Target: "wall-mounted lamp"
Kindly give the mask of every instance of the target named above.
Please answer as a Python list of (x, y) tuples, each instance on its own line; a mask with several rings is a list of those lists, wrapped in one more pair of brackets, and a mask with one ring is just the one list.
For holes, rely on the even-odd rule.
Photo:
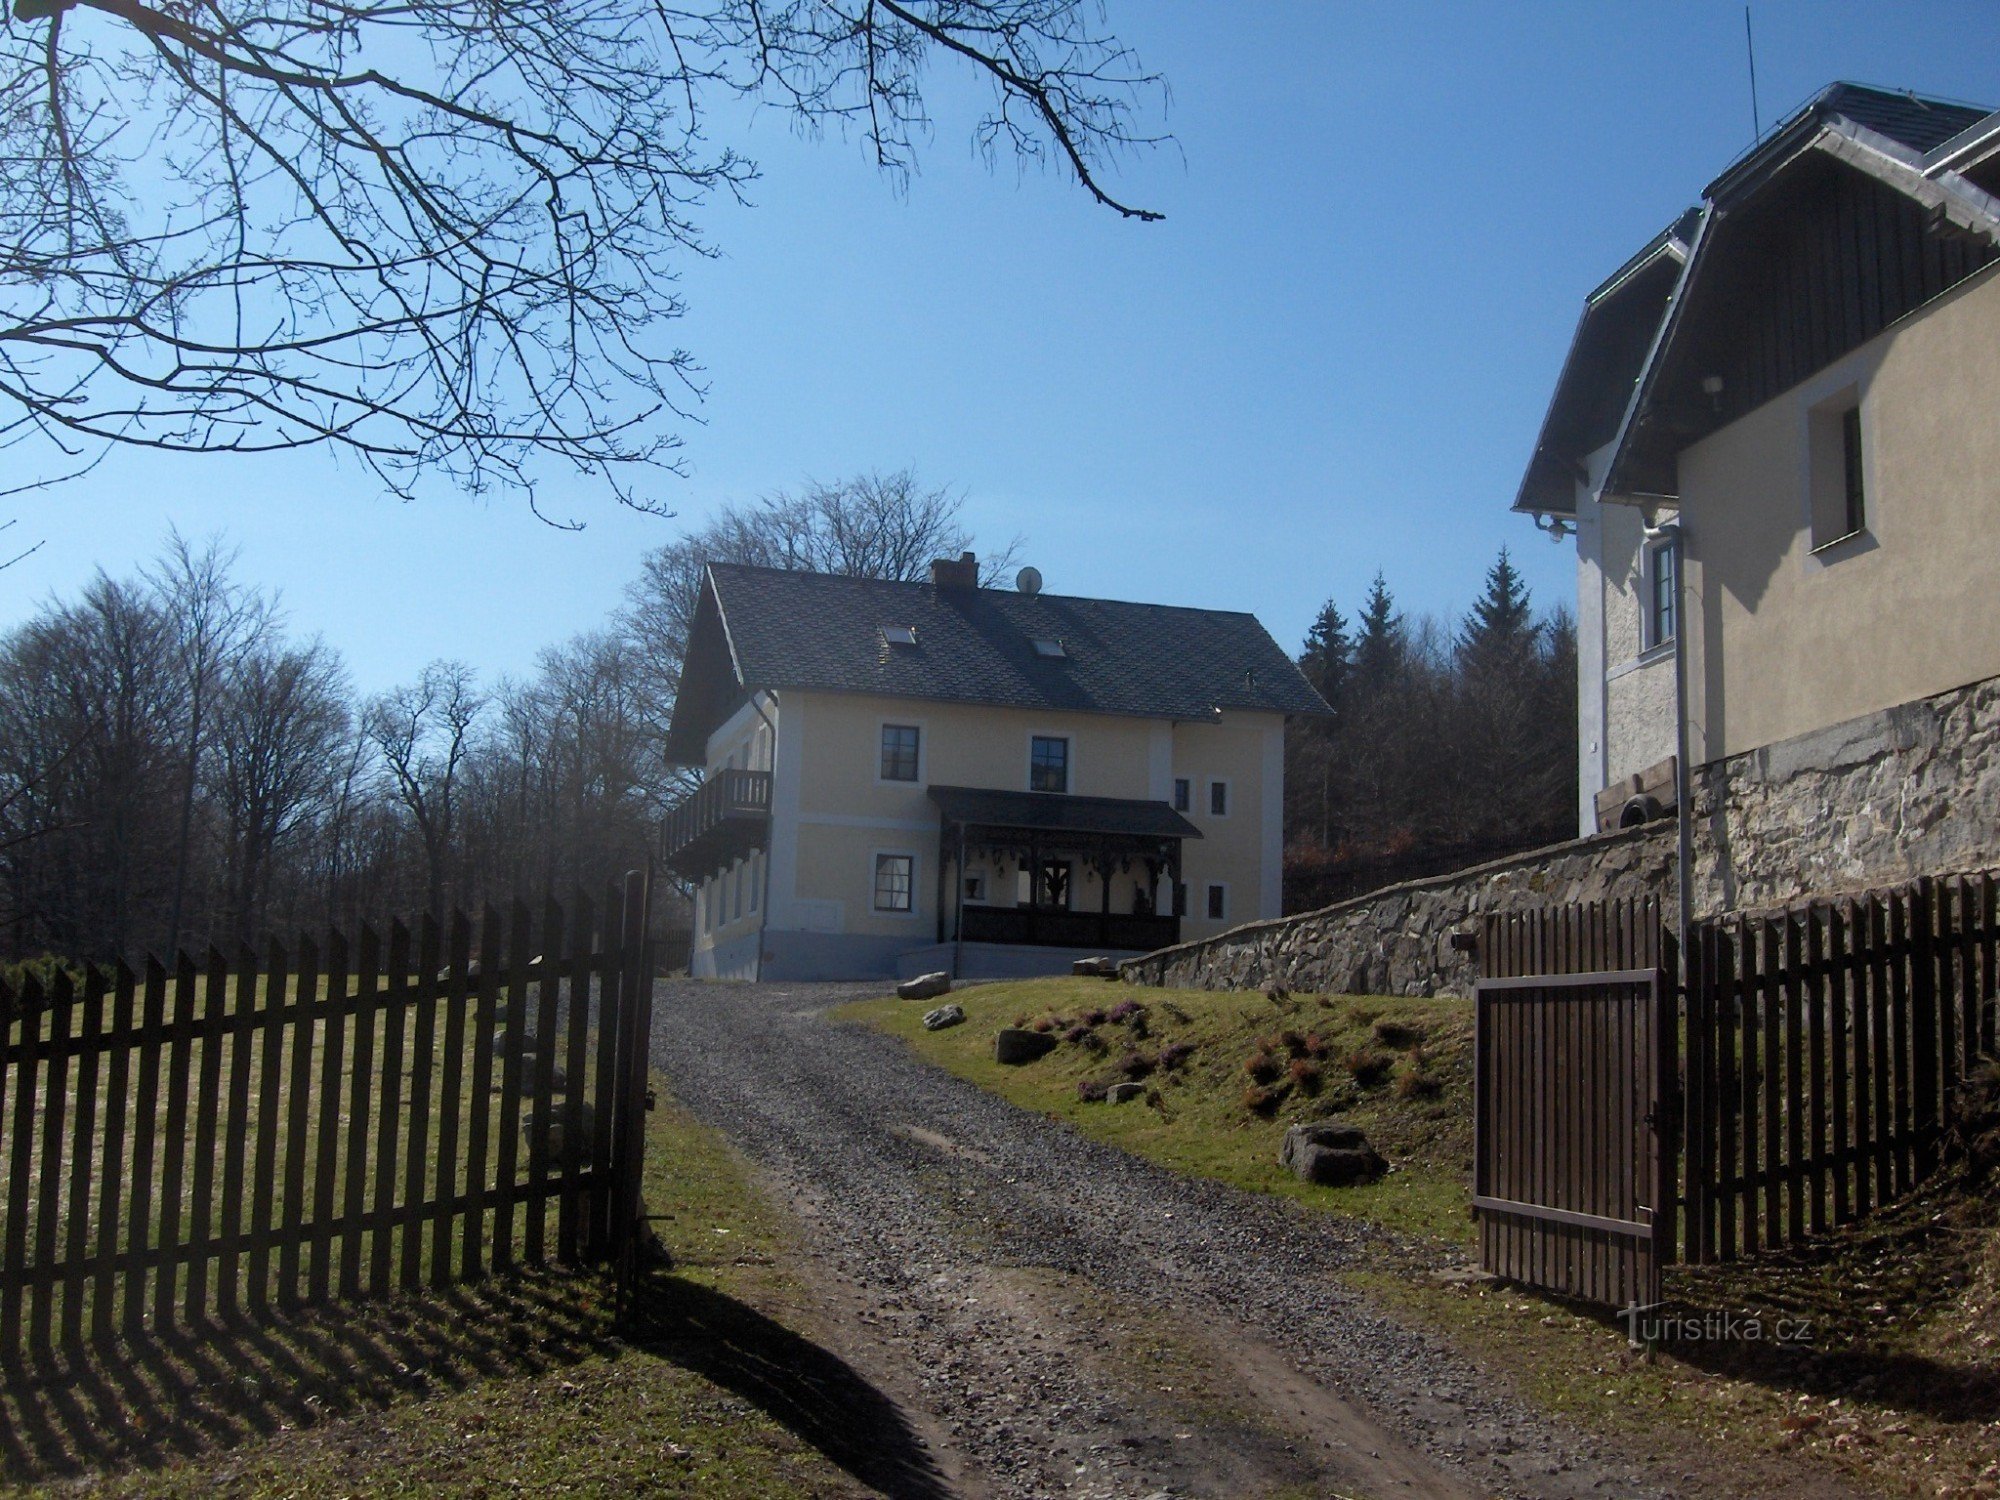
[(1701, 389), (1708, 397), (1715, 411), (1720, 412), (1722, 405), (1722, 396), (1725, 389), (1725, 382), (1722, 376), (1715, 374), (1704, 376), (1701, 382)]

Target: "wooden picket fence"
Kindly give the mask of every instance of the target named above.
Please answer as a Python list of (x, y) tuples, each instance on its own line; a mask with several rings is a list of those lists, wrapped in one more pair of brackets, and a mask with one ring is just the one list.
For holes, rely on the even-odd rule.
[(465, 914), (314, 940), (159, 964), (14, 993), (0, 984), (0, 1360), (38, 1357), (91, 1340), (165, 1332), (282, 1309), (449, 1283), (521, 1262), (628, 1262), (636, 1234), (651, 997), (646, 879), (634, 874), (593, 901), (485, 911), (477, 929)]
[(1686, 1176), (1686, 1258), (1696, 1262), (1723, 1260), (1826, 1232), (1908, 1192), (1936, 1168), (1960, 1079), (1995, 1048), (1998, 880), (1991, 873), (1915, 883), (1850, 899), (1807, 903), (1783, 912), (1700, 923), (1691, 930), (1687, 969), (1683, 1152)]
[(1674, 1260), (1717, 1262), (1825, 1233), (1909, 1192), (1937, 1168), (1961, 1080), (1995, 1053), (2000, 997), (2000, 879), (1988, 872), (1693, 924), (1682, 963), (1651, 904), (1583, 905), (1486, 916), (1480, 933), (1475, 1046), (1475, 1205), (1484, 1267), (1514, 1280), (1607, 1305), (1645, 1304), (1659, 1296), (1659, 1267)]

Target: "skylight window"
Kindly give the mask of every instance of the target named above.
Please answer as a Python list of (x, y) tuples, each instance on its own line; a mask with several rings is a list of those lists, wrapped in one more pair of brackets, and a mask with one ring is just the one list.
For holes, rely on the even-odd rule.
[(1036, 655), (1046, 659), (1066, 659), (1067, 653), (1063, 640), (1056, 638), (1032, 638), (1032, 645)]
[(881, 629), (885, 643), (891, 646), (912, 647), (916, 646), (916, 634), (914, 626), (905, 624), (884, 624)]

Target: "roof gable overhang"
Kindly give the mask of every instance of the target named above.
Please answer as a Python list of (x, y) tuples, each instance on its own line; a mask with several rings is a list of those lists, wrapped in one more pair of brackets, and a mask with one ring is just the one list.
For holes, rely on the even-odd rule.
[[(1945, 165), (1930, 166), (1916, 150), (1843, 116), (1807, 116), (1782, 130), (1762, 149), (1713, 183), (1684, 266), (1615, 437), (1613, 451), (1595, 492), (1601, 500), (1676, 498), (1678, 453), (1772, 395), (1810, 376), (1986, 264), (2000, 251), (2000, 201)], [(1776, 254), (1786, 232), (1801, 233), (1817, 188), (1845, 172), (1879, 202), (1889, 199), (1902, 206), (1890, 229), (1977, 248), (1957, 255), (1957, 273), (1924, 255), (1917, 275), (1859, 312), (1848, 298), (1840, 328), (1813, 335), (1811, 351), (1752, 380), (1733, 382), (1720, 375), (1719, 347), (1745, 336), (1744, 305), (1758, 300), (1758, 255)], [(1826, 283), (1797, 294), (1824, 297), (1838, 277), (1856, 275), (1844, 261), (1826, 274)]]
[(1533, 451), (1512, 509), (1538, 516), (1573, 516), (1577, 485), (1588, 481), (1584, 460), (1614, 438), (1687, 256), (1689, 239), (1700, 216), (1693, 208), (1660, 233), (1587, 297)]
[(749, 698), (750, 685), (745, 682), (712, 574), (705, 569), (664, 748), (669, 765), (699, 765), (705, 762), (708, 738)]

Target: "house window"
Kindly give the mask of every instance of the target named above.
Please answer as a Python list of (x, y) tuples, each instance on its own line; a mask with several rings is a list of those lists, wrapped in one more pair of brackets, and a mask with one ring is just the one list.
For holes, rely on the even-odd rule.
[(1057, 859), (1044, 859), (1034, 872), (1025, 867), (1018, 872), (1016, 891), (1017, 904), (1062, 910), (1070, 909), (1072, 884), (1070, 864), (1066, 861)]
[(881, 728), (880, 777), (883, 781), (916, 782), (919, 778), (919, 755), (920, 733), (918, 726), (885, 724)]
[(1185, 813), (1189, 811), (1191, 806), (1191, 778), (1174, 778), (1172, 805), (1175, 811)]
[(1850, 389), (1808, 413), (1808, 460), (1811, 512), (1811, 546), (1817, 550), (1862, 533), (1867, 527), (1866, 467), (1861, 403), (1857, 391)]
[(1206, 915), (1211, 920), (1225, 920), (1227, 916), (1227, 885), (1220, 883), (1209, 883), (1206, 888)]
[(963, 885), (963, 896), (967, 902), (982, 903), (986, 901), (986, 877), (983, 873), (964, 876)]
[(1037, 792), (1066, 793), (1069, 789), (1069, 741), (1066, 736), (1032, 736), (1029, 790)]
[(1672, 642), (1677, 634), (1678, 582), (1678, 554), (1676, 542), (1670, 537), (1646, 544), (1642, 559), (1642, 587), (1644, 592), (1642, 645), (1647, 650)]
[(913, 911), (914, 857), (906, 854), (877, 854), (875, 858), (873, 904), (877, 911), (908, 913)]
[(1209, 783), (1208, 811), (1211, 816), (1220, 818), (1228, 816), (1229, 806), (1229, 783), (1225, 780), (1217, 779)]

